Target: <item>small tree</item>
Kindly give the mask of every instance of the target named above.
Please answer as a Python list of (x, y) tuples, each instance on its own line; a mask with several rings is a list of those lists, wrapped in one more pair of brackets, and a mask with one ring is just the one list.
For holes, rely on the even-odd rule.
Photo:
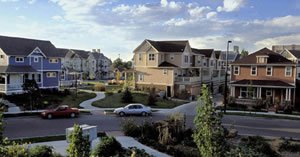
[(130, 103), (134, 100), (133, 99), (132, 95), (128, 87), (127, 86), (123, 94), (122, 98), (122, 102), (125, 103)]
[(96, 147), (93, 152), (93, 155), (99, 157), (105, 157), (114, 156), (120, 153), (123, 149), (120, 143), (113, 137), (103, 137), (101, 140), (101, 141)]
[(156, 97), (155, 88), (152, 88), (150, 91), (148, 98), (148, 105), (150, 106), (154, 106), (157, 104), (155, 104), (157, 100)]
[(82, 130), (78, 124), (75, 124), (73, 127), (74, 129), (72, 133), (69, 138), (70, 139), (70, 143), (68, 148), (67, 149), (67, 153), (69, 157), (89, 157), (90, 153), (90, 143), (88, 139), (90, 137), (86, 136), (83, 136), (83, 134)]
[(242, 49), (241, 54), (242, 57), (248, 56), (249, 52), (244, 49)]
[(23, 85), (22, 84), (23, 91), (29, 95), (29, 104), (32, 111), (33, 107), (37, 102), (37, 101), (41, 95), (38, 84), (36, 82), (33, 78), (33, 80), (26, 79)]
[(203, 85), (202, 90), (202, 95), (198, 101), (197, 111), (197, 115), (195, 117), (194, 121), (196, 129), (195, 130), (193, 135), (194, 141), (196, 144), (200, 152), (201, 157), (202, 156), (209, 157), (218, 157), (222, 155), (224, 153), (226, 144), (224, 133), (224, 129), (221, 125), (221, 116), (217, 113), (216, 112), (211, 99), (210, 96), (208, 89), (206, 85)]

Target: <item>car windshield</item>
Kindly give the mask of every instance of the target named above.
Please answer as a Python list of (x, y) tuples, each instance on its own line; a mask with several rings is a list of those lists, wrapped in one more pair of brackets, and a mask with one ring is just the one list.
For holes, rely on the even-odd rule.
[(66, 107), (65, 107), (60, 106), (55, 109), (57, 111), (61, 111), (66, 110)]

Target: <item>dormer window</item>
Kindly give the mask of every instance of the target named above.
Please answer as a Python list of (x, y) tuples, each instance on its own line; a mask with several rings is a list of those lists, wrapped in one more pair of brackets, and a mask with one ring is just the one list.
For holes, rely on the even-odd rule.
[(53, 59), (49, 59), (49, 63), (58, 63), (58, 59), (56, 58), (51, 58)]
[(15, 60), (15, 62), (24, 62), (24, 58), (22, 57), (16, 57)]
[(149, 61), (154, 61), (155, 59), (155, 54), (149, 54), (149, 59), (148, 57)]
[(267, 60), (269, 56), (257, 56), (257, 63), (267, 63)]

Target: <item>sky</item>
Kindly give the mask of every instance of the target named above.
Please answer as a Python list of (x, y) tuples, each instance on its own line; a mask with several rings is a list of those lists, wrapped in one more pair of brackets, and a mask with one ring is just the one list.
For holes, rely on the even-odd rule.
[(142, 43), (144, 39), (159, 40), (189, 40), (192, 47), (199, 48), (211, 48), (221, 50), (226, 50), (227, 41), (232, 39), (231, 50), (233, 45), (237, 45), (242, 49), (248, 50), (251, 53), (265, 47), (271, 48), (272, 45), (279, 44), (300, 44), (300, 0), (0, 0), (0, 35), (49, 40), (58, 48), (64, 48), (90, 50), (95, 48), (100, 49), (102, 53), (113, 60), (119, 56), (124, 60), (130, 60), (133, 55), (132, 51)]

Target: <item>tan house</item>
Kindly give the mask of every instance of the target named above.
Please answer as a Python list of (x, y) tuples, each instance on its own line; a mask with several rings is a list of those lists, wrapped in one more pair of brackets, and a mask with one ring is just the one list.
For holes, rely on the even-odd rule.
[(180, 97), (183, 93), (192, 96), (196, 96), (200, 94), (200, 88), (203, 83), (210, 85), (212, 90), (217, 91), (220, 86), (224, 83), (225, 70), (221, 68), (223, 66), (218, 66), (218, 60), (213, 49), (196, 49), (192, 48), (187, 40), (177, 41), (154, 41), (145, 39), (134, 51), (133, 66), (135, 73), (135, 84), (137, 89), (146, 90), (154, 87), (158, 91), (166, 92), (165, 93), (167, 97)]
[(281, 105), (289, 103), (294, 104), (295, 100), (296, 74), (296, 64), (277, 53), (266, 48), (264, 48), (232, 63), (231, 66), (231, 82), (230, 84), (231, 88), (230, 95), (236, 99), (236, 103), (241, 104), (251, 105), (255, 105), (259, 99), (266, 100), (269, 96), (273, 104), (281, 104)]

